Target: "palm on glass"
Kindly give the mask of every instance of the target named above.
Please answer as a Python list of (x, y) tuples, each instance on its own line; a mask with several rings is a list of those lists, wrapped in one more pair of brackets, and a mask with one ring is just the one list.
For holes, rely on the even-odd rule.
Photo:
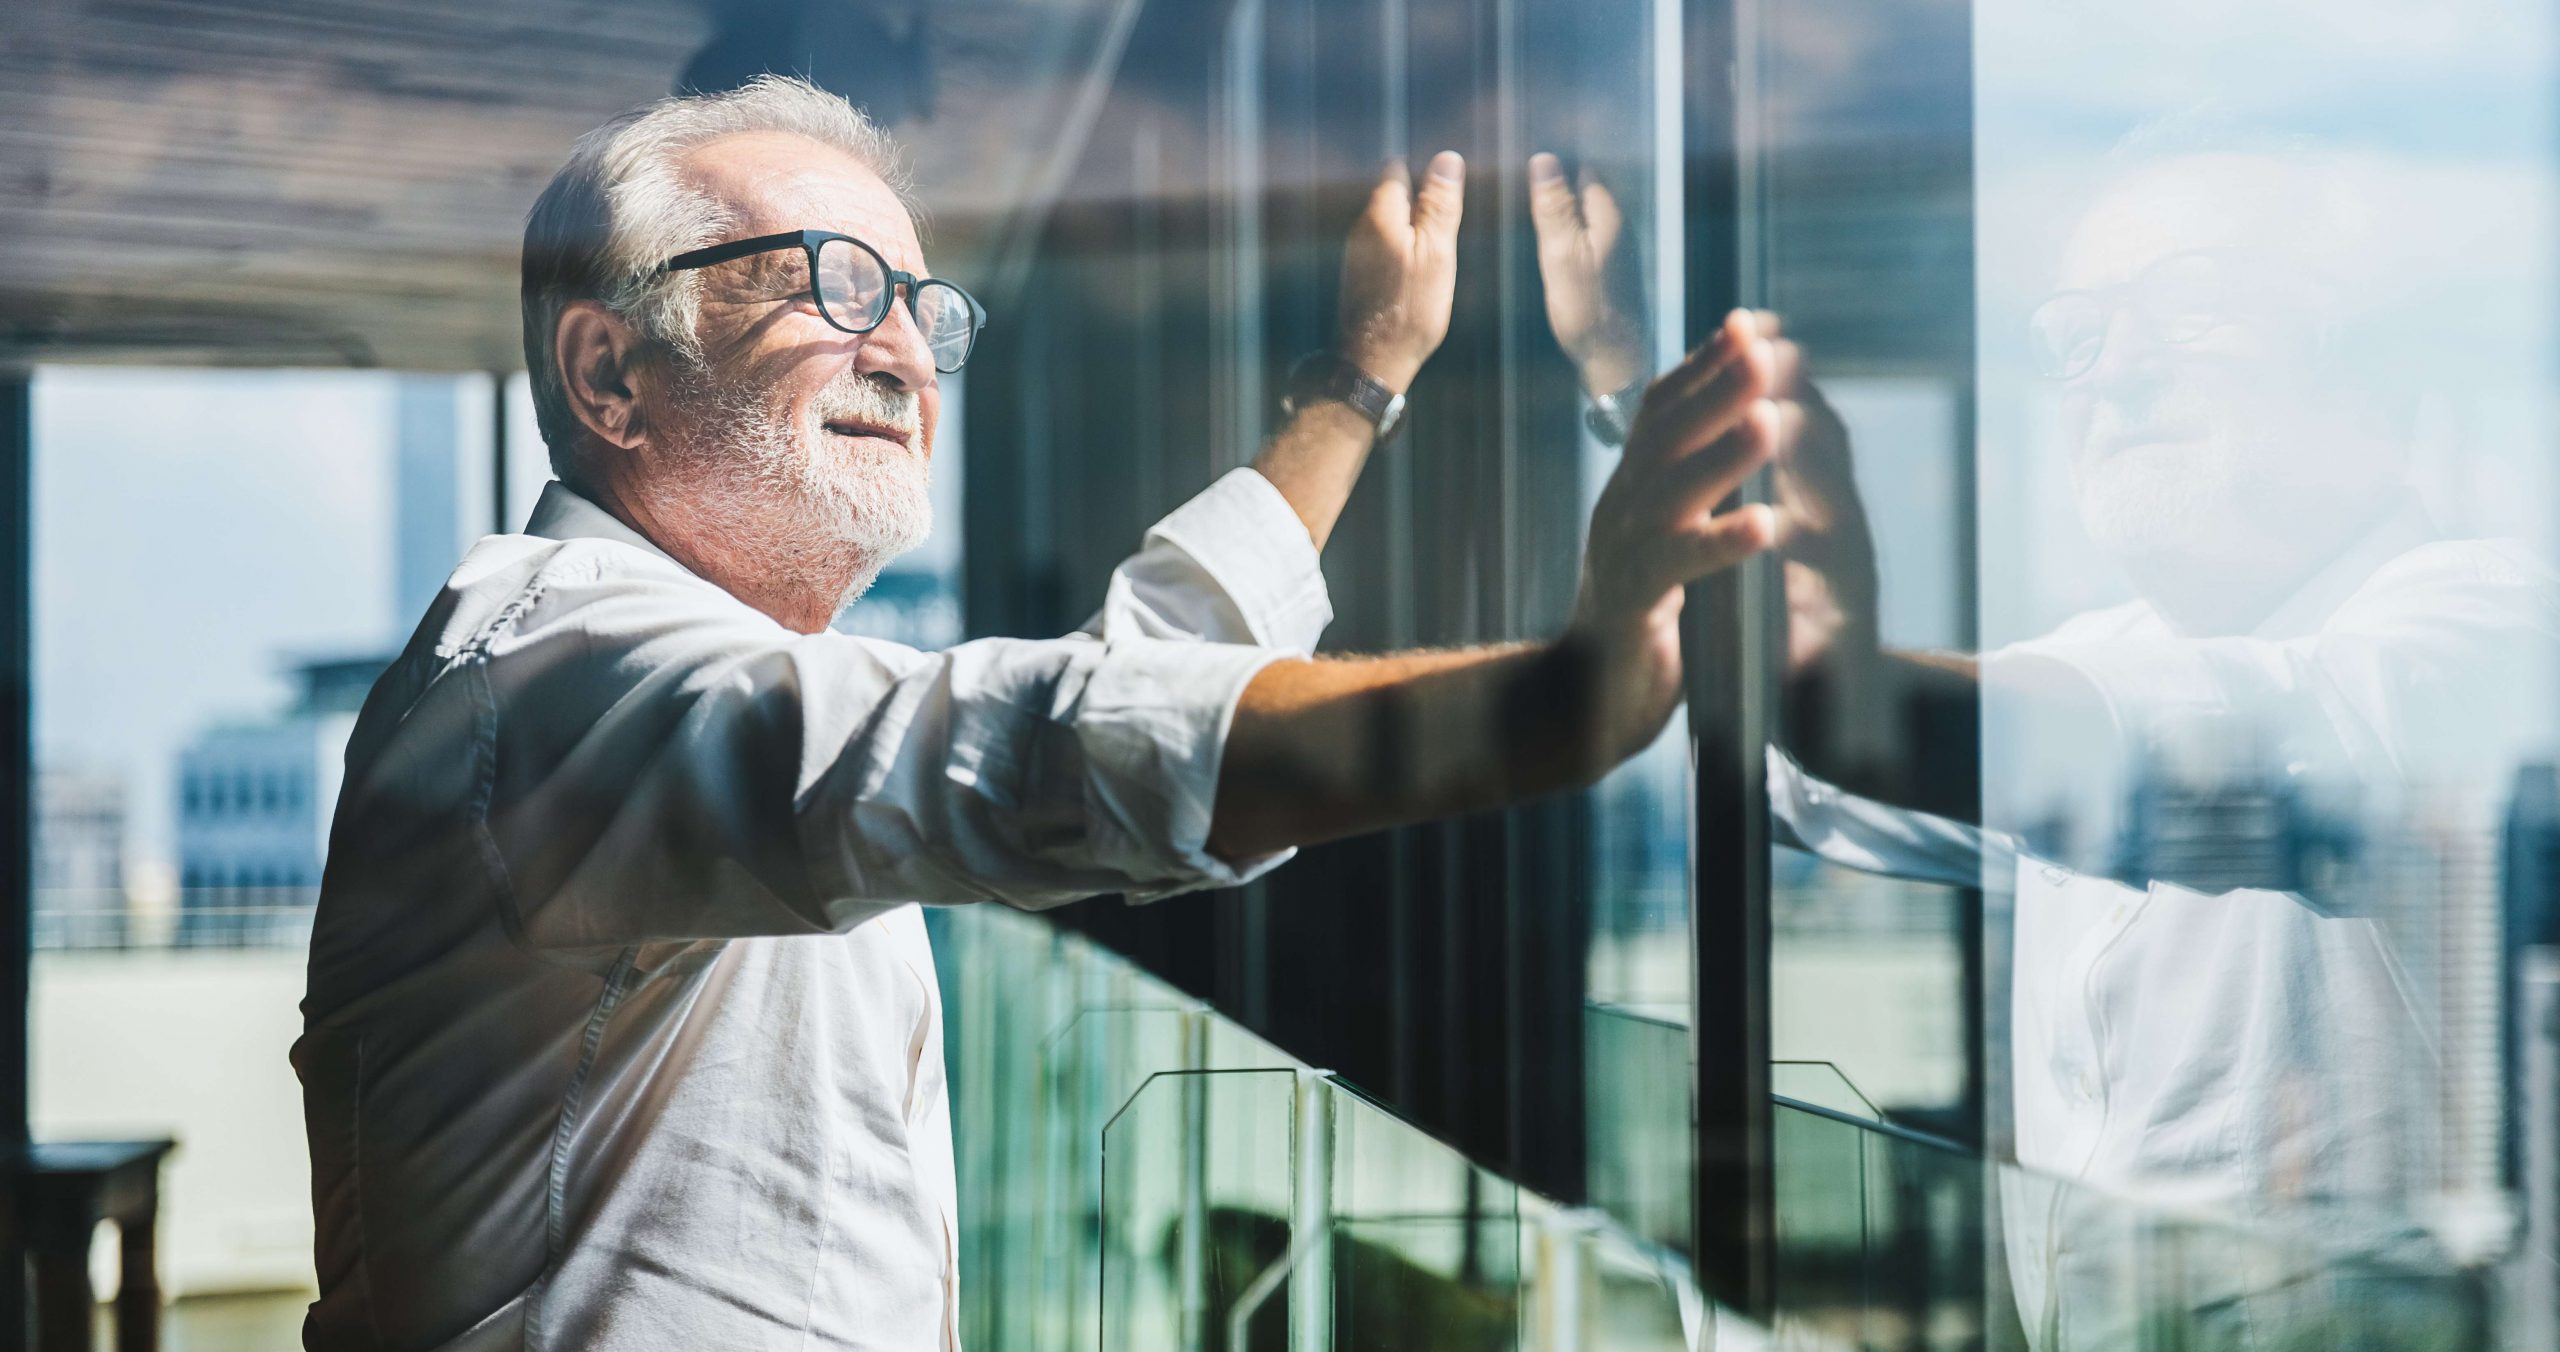
[(1779, 537), (1779, 515), (1765, 504), (1744, 504), (1719, 511), (1748, 476), (1779, 453), (1799, 415), (1770, 396), (1778, 380), (1777, 352), (1751, 315), (1736, 311), (1701, 347), (1649, 387), (1631, 428), (1625, 451), (1594, 509), (1572, 630), (1602, 657), (1602, 669), (1619, 674), (1610, 693), (1610, 713), (1622, 756), (1650, 741), (1677, 704), (1681, 688), (1679, 625), (1684, 585), (1770, 547)]
[(1625, 219), (1613, 194), (1586, 171), (1578, 187), (1568, 182), (1556, 156), (1542, 152), (1528, 160), (1530, 203), (1547, 314), (1555, 338), (1576, 367), (1586, 391), (1596, 396), (1614, 395), (1643, 375), (1646, 367), (1631, 250), (1623, 248)]
[(1455, 151), (1442, 151), (1432, 159), (1418, 191), (1403, 160), (1388, 164), (1347, 239), (1339, 313), (1340, 351), (1347, 360), (1393, 391), (1402, 393), (1448, 333), (1456, 280), (1457, 238), (1463, 206), (1464, 161)]
[(1772, 486), (1788, 620), (1787, 674), (1798, 677), (1830, 659), (1855, 660), (1874, 649), (1878, 584), (1875, 551), (1862, 500), (1857, 492), (1846, 425), (1805, 375), (1801, 349), (1784, 335), (1779, 317), (1763, 310), (1752, 315), (1754, 329), (1771, 346), (1774, 393), (1788, 413), (1787, 454), (1774, 469)]

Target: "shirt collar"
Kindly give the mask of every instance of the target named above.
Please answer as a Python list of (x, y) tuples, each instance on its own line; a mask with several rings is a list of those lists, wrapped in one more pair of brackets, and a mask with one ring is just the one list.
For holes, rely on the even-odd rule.
[(556, 480), (546, 483), (525, 526), (524, 534), (553, 540), (602, 539), (630, 545), (673, 562), (673, 557), (598, 505)]
[(2271, 613), (2253, 631), (2258, 637), (2279, 639), (2317, 633), (2329, 618), (2386, 564), (2436, 537), (2425, 511), (2413, 503), (2406, 503), (2386, 514), (2335, 559), (2326, 564)]

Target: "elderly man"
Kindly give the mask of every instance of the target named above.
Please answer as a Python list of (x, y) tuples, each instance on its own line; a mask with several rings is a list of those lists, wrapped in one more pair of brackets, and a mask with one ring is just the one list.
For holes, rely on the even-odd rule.
[(980, 640), (937, 654), (829, 632), (830, 618), (923, 530), (942, 373), (967, 359), (981, 313), (963, 291), (930, 278), (887, 140), (839, 99), (785, 80), (658, 103), (585, 137), (532, 212), (523, 267), (527, 358), (557, 472), (525, 532), (475, 546), (368, 701), (349, 748), (294, 1061), (305, 1087), (322, 1291), (305, 1326), (310, 1348), (917, 1348), (954, 1346), (953, 1183), (933, 965), (916, 903), (1045, 905), (1103, 891), (1159, 896), (1246, 880), (1302, 844), (1583, 783), (1648, 740), (1676, 701), (1680, 584), (1767, 545), (1769, 513), (1713, 509), (1774, 447), (1782, 412), (1765, 398), (1771, 349), (1736, 320), (1654, 390), (1594, 525), (1576, 618), (1555, 642), (1349, 660), (1308, 656), (1329, 611), (1316, 557), (1371, 443), (1380, 396), (1401, 393), (1447, 329), (1463, 165), (1444, 153), (1416, 193), (1392, 170), (1355, 227), (1346, 261), (1340, 363), (1259, 456), (1163, 520), (1117, 574), (1089, 630), (1055, 641)]

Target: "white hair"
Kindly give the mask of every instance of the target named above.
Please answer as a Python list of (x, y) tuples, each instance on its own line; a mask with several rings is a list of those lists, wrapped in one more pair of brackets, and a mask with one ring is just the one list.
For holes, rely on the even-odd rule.
[(728, 206), (687, 184), (678, 168), (685, 153), (722, 136), (763, 131), (795, 134), (845, 153), (877, 174), (912, 212), (909, 172), (891, 136), (845, 100), (799, 79), (765, 74), (730, 92), (671, 96), (618, 116), (580, 138), (529, 214), (523, 248), (521, 303), (525, 356), (538, 423), (556, 474), (575, 480), (586, 436), (569, 405), (554, 345), (559, 315), (574, 300), (598, 301), (681, 359), (696, 362), (699, 280), (692, 272), (660, 273), (659, 266), (678, 254), (719, 242), (734, 225)]

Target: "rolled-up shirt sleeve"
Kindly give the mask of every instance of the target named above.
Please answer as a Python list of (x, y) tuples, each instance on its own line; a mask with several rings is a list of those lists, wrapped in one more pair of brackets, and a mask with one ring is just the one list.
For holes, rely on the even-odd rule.
[(2015, 865), (2015, 846), (2006, 836), (1972, 825), (1859, 797), (1808, 774), (1788, 753), (1772, 745), (1764, 754), (1775, 843), (1805, 851), (1839, 866), (1875, 874), (1962, 887), (1984, 886), (1984, 879), (2004, 877)]
[(1284, 495), (1257, 471), (1241, 467), (1224, 476), (1150, 529), (1139, 551), (1114, 569), (1101, 610), (1084, 626), (1083, 633), (1108, 639), (1139, 637), (1250, 644), (1301, 656), (1311, 653), (1333, 615), (1316, 547)]
[(985, 639), (933, 653), (835, 633), (796, 635), (663, 561), (594, 549), (554, 567), (452, 673), (471, 686), (483, 780), (476, 826), (515, 933), (534, 947), (583, 947), (842, 930), (899, 904), (995, 900), (1032, 908), (1115, 891), (1140, 901), (1243, 882), (1283, 862), (1287, 851), (1231, 862), (1207, 849), (1223, 748), (1242, 689), (1286, 649), (1151, 631), (1178, 604), (1216, 620), (1203, 628), (1313, 639), (1305, 577), (1270, 579), (1251, 553), (1273, 544), (1219, 537), (1205, 513), (1176, 515), (1143, 572), (1170, 578), (1178, 554), (1208, 581), (1140, 586), (1099, 633), (1044, 640)]
[[(999, 900), (1038, 908), (1104, 892), (1124, 892), (1141, 901), (1245, 881), (1282, 861), (1284, 853), (1231, 864), (1207, 850), (1221, 756), (1237, 700), (1253, 676), (1282, 653), (1241, 645), (1130, 638), (1106, 641), (1071, 637), (1049, 641), (982, 640), (935, 655), (875, 650), (849, 665), (825, 643), (800, 656), (806, 713), (804, 787), (798, 812), (809, 852), (830, 891), (848, 899)], [(898, 669), (884, 691), (868, 662), (882, 660)]]

